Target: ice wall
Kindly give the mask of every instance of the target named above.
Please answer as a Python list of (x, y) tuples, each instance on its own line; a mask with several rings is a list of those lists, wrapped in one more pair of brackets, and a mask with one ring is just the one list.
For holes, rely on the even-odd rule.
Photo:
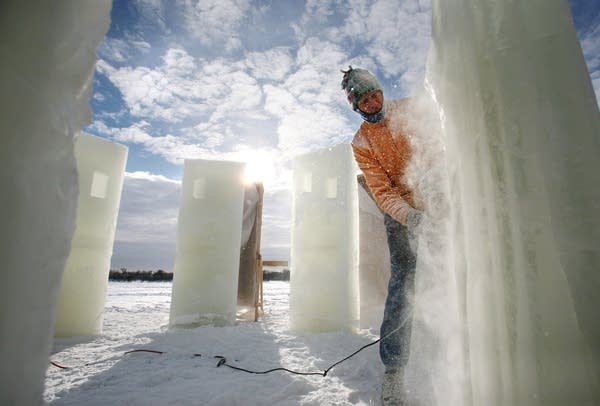
[[(600, 171), (600, 116), (566, 0), (493, 1), (433, 0), (433, 38), (427, 76), (442, 119), (442, 139), (446, 146), (450, 217), (448, 245), (446, 286), (430, 285), (417, 291), (417, 295), (447, 288), (458, 295), (441, 297), (456, 313), (448, 323), (422, 308), (418, 325), (429, 335), (430, 348), (417, 348), (411, 355), (429, 366), (431, 404), (492, 405), (600, 405), (599, 387), (600, 367), (600, 324), (597, 317), (600, 306), (600, 191), (597, 175)], [(432, 267), (419, 265), (417, 277), (427, 279)], [(429, 309), (440, 309), (440, 301), (430, 294)]]
[(356, 170), (349, 144), (336, 147), (300, 156), (294, 160), (293, 179), (294, 197), (291, 258), (290, 293), (290, 323), (292, 329), (307, 331), (332, 331), (344, 329), (355, 330), (359, 323), (358, 246), (358, 211)]
[(178, 223), (176, 256), (170, 314), (170, 326), (190, 326), (206, 324), (223, 325), (235, 323), (240, 257), (244, 188), (242, 183), (244, 163), (235, 162), (200, 160), (185, 160), (181, 199)]
[(33, 405), (42, 403), (43, 382), (51, 345), (54, 313), (61, 276), (68, 254), (75, 223), (75, 214), (78, 188), (73, 143), (73, 135), (90, 121), (89, 101), (95, 62), (95, 48), (107, 30), (109, 21), (110, 1), (95, 1), (25, 2), (8, 0), (0, 3), (0, 131), (1, 137), (0, 160), (2, 171), (0, 178), (0, 199), (2, 232), (0, 239), (0, 256), (4, 270), (0, 293), (0, 360), (0, 405)]
[(75, 231), (71, 243), (71, 249), (62, 278), (55, 325), (55, 336), (72, 336), (95, 335), (101, 332), (110, 264), (128, 149), (123, 145), (86, 134), (81, 132), (75, 139), (75, 154), (77, 165), (79, 189)]

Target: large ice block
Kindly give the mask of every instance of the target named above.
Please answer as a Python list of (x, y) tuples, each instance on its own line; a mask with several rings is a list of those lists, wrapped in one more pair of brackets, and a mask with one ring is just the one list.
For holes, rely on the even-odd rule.
[(78, 172), (79, 192), (75, 232), (71, 244), (71, 249), (62, 278), (55, 325), (55, 336), (61, 337), (70, 336), (95, 335), (101, 333), (105, 300), (117, 218), (120, 202), (128, 150), (126, 146), (80, 132), (75, 139), (75, 154)]
[(243, 178), (244, 163), (236, 162), (201, 160), (185, 160), (177, 234), (177, 246), (170, 314), (170, 326), (195, 326), (204, 324), (225, 325), (235, 323), (242, 226), (243, 200), (244, 193)]
[(94, 50), (108, 28), (111, 1), (106, 0), (92, 1), (66, 0), (58, 2), (24, 2), (17, 0), (2, 0), (0, 7), (0, 139), (0, 218), (0, 256), (3, 268), (0, 294), (0, 405), (31, 405), (42, 404), (43, 383), (52, 341), (52, 330), (59, 287), (75, 224), (77, 193), (76, 164), (73, 149), (73, 135), (90, 121), (89, 100), (96, 56)]
[[(428, 80), (442, 116), (442, 136), (447, 148), (447, 171), (451, 205), (451, 233), (448, 243), (452, 250), (442, 274), (451, 275), (441, 292), (451, 289), (459, 292), (458, 303), (445, 302), (446, 308), (457, 308), (462, 313), (453, 327), (430, 311), (440, 308), (434, 295), (422, 311), (430, 310), (426, 332), (434, 337), (433, 346), (419, 353), (411, 350), (411, 359), (426, 367), (433, 387), (425, 404), (516, 405), (600, 405), (600, 324), (597, 317), (600, 304), (600, 189), (597, 175), (600, 171), (600, 114), (566, 0), (497, 1), (433, 0), (433, 50), (428, 65)], [(428, 269), (417, 265), (417, 280)]]
[(340, 145), (335, 147), (297, 157), (294, 161), (293, 185), (294, 189), (290, 289), (290, 321), (292, 329), (307, 331), (355, 330), (359, 324), (358, 243), (358, 211), (356, 169), (349, 145)]
[(376, 204), (369, 190), (363, 175), (360, 175), (358, 179), (359, 231), (359, 275), (360, 297), (360, 328), (379, 328), (383, 318), (384, 306), (387, 295), (387, 290), (391, 267), (389, 251), (383, 213)]

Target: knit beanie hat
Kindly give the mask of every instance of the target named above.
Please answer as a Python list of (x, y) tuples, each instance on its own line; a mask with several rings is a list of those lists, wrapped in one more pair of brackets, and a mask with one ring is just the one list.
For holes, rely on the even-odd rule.
[(363, 95), (373, 90), (382, 90), (381, 86), (376, 78), (368, 70), (357, 68), (356, 69), (349, 65), (349, 70), (345, 71), (341, 70), (344, 75), (341, 84), (343, 90), (345, 90), (348, 101), (352, 106), (355, 111), (358, 110), (357, 103)]
[(357, 104), (363, 95), (374, 90), (382, 90), (381, 86), (377, 79), (368, 70), (357, 68), (355, 69), (349, 66), (349, 70), (345, 71), (341, 70), (344, 75), (341, 83), (342, 89), (346, 92), (347, 100), (352, 106), (353, 110), (359, 113), (364, 120), (373, 123), (380, 122), (385, 117), (386, 107), (385, 102), (380, 111), (372, 114), (365, 113), (358, 108)]

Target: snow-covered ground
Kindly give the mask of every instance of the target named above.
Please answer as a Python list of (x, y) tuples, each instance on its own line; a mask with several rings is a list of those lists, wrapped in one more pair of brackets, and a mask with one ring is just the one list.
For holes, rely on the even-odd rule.
[[(321, 372), (359, 348), (377, 339), (377, 332), (364, 330), (356, 334), (345, 332), (316, 334), (288, 331), (289, 282), (272, 281), (264, 283), (264, 316), (259, 322), (241, 321), (230, 327), (201, 327), (193, 329), (168, 329), (171, 282), (109, 282), (103, 334), (99, 337), (55, 340), (51, 361), (70, 368), (64, 370), (50, 364), (46, 377), (45, 400), (54, 405), (242, 405), (359, 405), (378, 404), (383, 367), (379, 360), (377, 345), (370, 346), (355, 356), (335, 367), (325, 376), (302, 376), (280, 371), (259, 375), (234, 370), (225, 366), (217, 367), (218, 360), (215, 356), (224, 356), (229, 364), (252, 370), (261, 371), (279, 367), (308, 372)], [(137, 349), (148, 349), (164, 352), (160, 354), (146, 352), (124, 353)]]

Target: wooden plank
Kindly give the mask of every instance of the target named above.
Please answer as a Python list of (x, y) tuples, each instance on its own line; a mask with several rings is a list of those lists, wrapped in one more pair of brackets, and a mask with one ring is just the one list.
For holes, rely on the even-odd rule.
[(286, 260), (263, 260), (262, 262), (263, 266), (288, 266), (288, 261)]
[(255, 225), (257, 233), (256, 262), (256, 276), (255, 281), (256, 285), (255, 294), (255, 304), (254, 302), (255, 314), (254, 321), (258, 321), (259, 317), (264, 314), (263, 303), (263, 268), (262, 257), (260, 252), (261, 248), (260, 244), (262, 232), (262, 212), (263, 206), (264, 188), (262, 182), (258, 182), (256, 184), (260, 197), (257, 206), (257, 212), (255, 221)]

